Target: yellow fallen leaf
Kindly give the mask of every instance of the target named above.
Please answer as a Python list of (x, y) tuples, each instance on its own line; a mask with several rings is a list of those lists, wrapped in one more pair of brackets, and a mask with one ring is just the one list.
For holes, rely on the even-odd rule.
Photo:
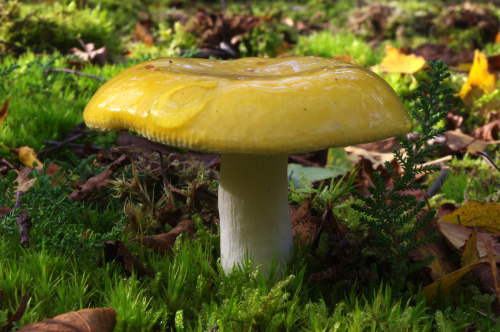
[(457, 286), (457, 283), (464, 275), (478, 267), (485, 264), (489, 264), (489, 258), (484, 258), (477, 262), (464, 267), (449, 274), (425, 287), (424, 287), (423, 291), (426, 297), (429, 302), (433, 301), (437, 297), (438, 293), (445, 295), (447, 294)]
[(425, 64), (425, 59), (419, 56), (412, 54), (405, 54), (399, 51), (400, 50), (389, 45), (386, 45), (386, 54), (381, 63), (381, 67), (384, 71), (388, 72), (401, 73), (407, 73), (411, 74), (416, 72), (423, 68)]
[(459, 216), (461, 226), (473, 226), (480, 227), (491, 233), (495, 233), (500, 234), (500, 203), (485, 203), (472, 201), (468, 202), (458, 209), (447, 215), (440, 220), (444, 222), (458, 223), (458, 219), (457, 216)]
[(500, 31), (496, 34), (495, 39), (495, 43), (500, 44)]
[(489, 72), (488, 67), (488, 61), (486, 56), (478, 50), (475, 50), (474, 60), (467, 80), (462, 87), (458, 95), (464, 102), (468, 102), (467, 98), (469, 94), (470, 94), (474, 87), (479, 88), (483, 93), (488, 94), (496, 89), (496, 79), (495, 75)]
[(0, 109), (0, 124), (1, 124), (5, 121), (8, 111), (8, 106), (10, 98), (9, 96), (4, 102), (1, 108)]
[(22, 164), (29, 167), (34, 167), (34, 162), (36, 162), (36, 167), (42, 167), (43, 165), (41, 161), (37, 159), (37, 156), (35, 151), (31, 148), (27, 146), (11, 149), (11, 153), (12, 151), (17, 157)]
[(476, 263), (480, 260), (479, 255), (477, 248), (477, 230), (478, 229), (474, 228), (470, 237), (466, 242), (462, 252), (461, 261), (461, 266), (463, 267)]

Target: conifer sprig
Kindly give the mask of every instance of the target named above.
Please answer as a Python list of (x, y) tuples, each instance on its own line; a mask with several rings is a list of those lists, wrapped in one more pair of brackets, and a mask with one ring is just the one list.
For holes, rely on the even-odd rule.
[(431, 83), (421, 82), (417, 94), (418, 100), (415, 104), (412, 114), (416, 126), (420, 127), (420, 131), (398, 138), (402, 150), (392, 150), (401, 169), (398, 173), (391, 163), (386, 162), (385, 166), (392, 180), (392, 188), (387, 187), (379, 172), (373, 173), (373, 186), (369, 187), (370, 196), (364, 196), (357, 190), (354, 195), (362, 202), (352, 206), (362, 213), (361, 221), (368, 225), (375, 236), (372, 245), (386, 251), (384, 262), (389, 264), (391, 269), (382, 274), (393, 286), (393, 290), (398, 291), (402, 290), (407, 276), (427, 264), (430, 260), (425, 260), (419, 264), (410, 264), (408, 255), (413, 250), (429, 240), (425, 238), (417, 240), (417, 232), (423, 228), (435, 215), (435, 210), (425, 210), (426, 202), (417, 200), (414, 196), (405, 192), (412, 190), (427, 190), (427, 185), (416, 181), (417, 175), (435, 172), (440, 170), (440, 165), (422, 165), (430, 154), (440, 147), (436, 145), (428, 146), (427, 141), (443, 133), (445, 129), (437, 125), (445, 118), (451, 106), (448, 102), (452, 97), (452, 90), (442, 85), (443, 81), (450, 76), (445, 65), (439, 60), (429, 64), (431, 69), (428, 73)]

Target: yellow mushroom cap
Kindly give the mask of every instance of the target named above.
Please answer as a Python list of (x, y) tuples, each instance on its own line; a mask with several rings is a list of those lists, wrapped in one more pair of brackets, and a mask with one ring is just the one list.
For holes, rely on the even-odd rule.
[(360, 66), (331, 59), (314, 57), (268, 58), (246, 58), (235, 60), (216, 60), (173, 58), (161, 58), (133, 66), (123, 71), (104, 84), (91, 99), (84, 111), (84, 119), (89, 127), (102, 130), (130, 129), (156, 142), (199, 150), (235, 153), (258, 153), (265, 154), (306, 152), (329, 147), (342, 146), (378, 140), (407, 133), (411, 124), (409, 116), (393, 89), (379, 76)]

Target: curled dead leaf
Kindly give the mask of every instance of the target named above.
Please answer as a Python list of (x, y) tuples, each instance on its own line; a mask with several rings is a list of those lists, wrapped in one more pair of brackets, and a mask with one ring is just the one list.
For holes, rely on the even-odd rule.
[[(455, 223), (445, 222), (438, 222), (439, 231), (446, 239), (451, 246), (458, 251), (462, 250), (466, 242), (470, 237), (473, 231), (469, 228)], [(478, 253), (480, 258), (484, 258), (486, 255), (486, 249), (484, 246), (483, 241), (491, 241), (493, 250), (495, 256), (500, 256), (500, 235), (496, 234), (490, 234), (479, 231), (477, 234), (477, 238), (478, 242), (477, 247)]]
[(113, 331), (116, 323), (116, 311), (112, 308), (94, 308), (90, 309), (84, 309), (77, 311), (68, 312), (43, 321), (27, 325), (20, 329), (19, 331), (26, 332), (46, 332), (50, 331), (67, 332), (72, 332), (76, 331), (85, 332), (109, 332)]
[(192, 220), (183, 220), (175, 227), (171, 229), (168, 233), (146, 236), (132, 240), (131, 242), (138, 242), (144, 245), (145, 247), (153, 249), (156, 253), (163, 254), (170, 252), (173, 248), (176, 240), (179, 235), (183, 234), (187, 234), (191, 239), (196, 231), (196, 226)]
[(318, 230), (321, 220), (317, 217), (312, 216), (312, 202), (309, 198), (301, 206), (295, 210), (291, 212), (292, 231), (294, 240), (298, 240), (300, 246), (307, 246), (314, 238)]

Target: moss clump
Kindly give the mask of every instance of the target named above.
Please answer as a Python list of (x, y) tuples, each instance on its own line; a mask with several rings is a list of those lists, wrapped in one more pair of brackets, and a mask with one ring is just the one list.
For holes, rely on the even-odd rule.
[(0, 49), (0, 53), (20, 53), (30, 49), (36, 52), (51, 52), (55, 50), (65, 53), (74, 47), (81, 47), (78, 38), (87, 43), (93, 43), (98, 47), (106, 46), (112, 55), (119, 53), (121, 41), (113, 36), (113, 28), (107, 17), (107, 12), (102, 10), (98, 7), (91, 9), (87, 8), (77, 9), (74, 1), (67, 5), (56, 3), (52, 5), (22, 5), (16, 0), (11, 0), (0, 3)]

